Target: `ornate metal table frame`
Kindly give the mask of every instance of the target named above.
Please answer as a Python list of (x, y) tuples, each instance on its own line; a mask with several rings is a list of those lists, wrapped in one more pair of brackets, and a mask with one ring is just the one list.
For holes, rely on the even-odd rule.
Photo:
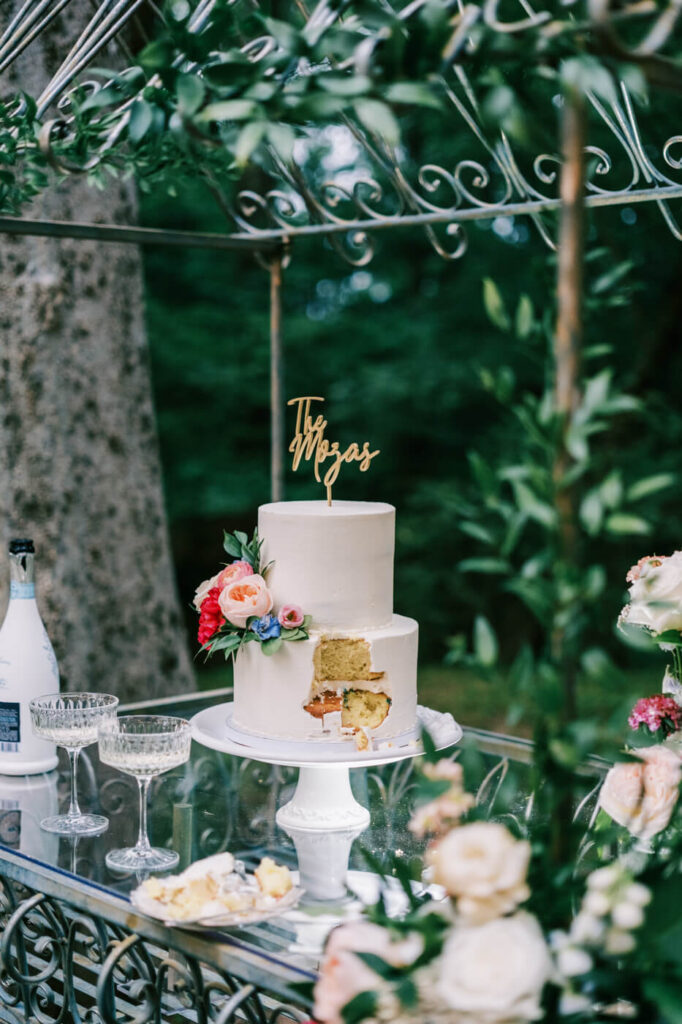
[[(244, 937), (171, 929), (136, 912), (126, 898), (103, 886), (0, 845), (0, 1021), (106, 1024), (189, 1021), (213, 1022), (247, 1021), (251, 1024), (274, 1024), (279, 1021), (303, 1021), (310, 1015), (306, 999), (294, 986), (314, 980), (314, 973), (291, 962), (284, 951), (257, 948)], [(485, 757), (485, 768), (477, 789), (478, 802), (491, 807), (512, 763), (530, 762), (532, 749), (530, 742), (468, 729), (469, 740)], [(404, 845), (394, 827), (396, 809), (404, 809), (411, 784), (411, 762), (366, 771), (366, 784), (373, 798), (378, 800), (388, 824), (390, 849)], [(195, 702), (203, 696), (195, 694), (154, 703), (154, 707)], [(516, 813), (529, 814), (533, 805), (528, 790), (522, 794)], [(273, 816), (283, 778), (269, 781)], [(242, 775), (246, 763), (234, 758)], [(588, 815), (593, 801), (585, 801)]]

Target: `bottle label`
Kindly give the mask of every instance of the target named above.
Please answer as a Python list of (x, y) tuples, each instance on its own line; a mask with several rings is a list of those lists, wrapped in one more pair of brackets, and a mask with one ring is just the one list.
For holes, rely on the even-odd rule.
[(26, 599), (35, 598), (35, 583), (26, 583), (12, 580), (10, 584), (10, 597), (16, 599)]
[(17, 753), (19, 750), (19, 746), (21, 738), (20, 729), (20, 704), (17, 702), (4, 702), (0, 701), (0, 753)]

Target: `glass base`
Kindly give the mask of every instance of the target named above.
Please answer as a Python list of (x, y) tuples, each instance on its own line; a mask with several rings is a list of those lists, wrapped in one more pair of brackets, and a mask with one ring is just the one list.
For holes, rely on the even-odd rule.
[(96, 835), (105, 831), (109, 825), (109, 819), (101, 815), (87, 814), (72, 815), (68, 814), (63, 814), (42, 819), (39, 826), (45, 831), (66, 836), (77, 836)]
[(168, 870), (176, 866), (179, 861), (179, 855), (175, 851), (151, 847), (145, 848), (133, 848), (114, 849), (106, 854), (105, 863), (109, 868), (120, 871), (159, 870)]

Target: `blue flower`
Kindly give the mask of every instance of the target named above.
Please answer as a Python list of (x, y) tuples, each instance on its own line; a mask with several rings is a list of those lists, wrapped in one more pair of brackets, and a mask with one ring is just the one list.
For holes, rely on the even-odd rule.
[(260, 642), (279, 637), (281, 632), (281, 627), (276, 617), (270, 614), (268, 614), (250, 623), (249, 629), (255, 633)]

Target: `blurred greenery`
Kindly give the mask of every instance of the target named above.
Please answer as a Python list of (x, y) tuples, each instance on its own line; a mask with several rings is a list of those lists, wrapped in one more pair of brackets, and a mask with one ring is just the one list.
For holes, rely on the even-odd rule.
[[(477, 613), (496, 619), (504, 658), (515, 651), (519, 635), (537, 643), (539, 629), (517, 596), (499, 593), (499, 578), (462, 571), (458, 563), (481, 553), (481, 544), (463, 526), (462, 502), (475, 500), (479, 488), (468, 456), (474, 451), (492, 465), (500, 458), (512, 463), (522, 443), (522, 430), (509, 414), (507, 399), (540, 395), (548, 375), (548, 360), (541, 346), (496, 329), (485, 314), (483, 278), (496, 281), (506, 306), (518, 316), (520, 296), (528, 294), (536, 316), (553, 316), (553, 259), (525, 223), (504, 218), (470, 228), (470, 252), (458, 262), (443, 262), (414, 232), (398, 231), (379, 241), (379, 251), (368, 268), (353, 269), (321, 243), (297, 245), (284, 279), (286, 394), (325, 394), (330, 427), (342, 443), (367, 438), (383, 451), (366, 475), (344, 471), (335, 492), (341, 497), (390, 500), (398, 509), (395, 608), (420, 620), (423, 662), (440, 662), (453, 635), (469, 631)], [(222, 528), (250, 528), (269, 490), (268, 275), (249, 255), (182, 251), (147, 253), (148, 320), (166, 487), (183, 601), (188, 606), (196, 583), (212, 573), (221, 556)], [(682, 422), (675, 383), (681, 369), (677, 337), (680, 294), (676, 284), (680, 256), (654, 209), (624, 210), (634, 229), (616, 212), (602, 211), (590, 228), (593, 258), (588, 263), (588, 342), (610, 347), (591, 361), (595, 373), (607, 366), (642, 404), (637, 412), (621, 415), (598, 440), (600, 473), (619, 471), (626, 484), (659, 473), (679, 474)], [(624, 596), (624, 572), (652, 546), (665, 553), (679, 543), (678, 484), (642, 501), (648, 525), (632, 535), (617, 533), (595, 539), (608, 578), (588, 630), (588, 642), (605, 644), (623, 668), (651, 664), (653, 690), (657, 687), (661, 665), (623, 647), (614, 638), (614, 624)], [(145, 198), (143, 212), (146, 223), (215, 230), (215, 211), (199, 189), (170, 205), (167, 199)], [(287, 474), (287, 497), (320, 497), (310, 473)], [(619, 273), (617, 304), (589, 310), (593, 298)], [(624, 254), (634, 265), (621, 274)]]
[[(644, 554), (671, 552), (680, 541), (679, 502), (682, 424), (678, 393), (682, 356), (678, 342), (682, 292), (677, 285), (682, 253), (653, 203), (590, 212), (587, 231), (585, 381), (590, 381), (583, 432), (574, 438), (580, 509), (577, 573), (581, 579), (568, 596), (552, 569), (552, 454), (557, 432), (542, 400), (552, 382), (551, 336), (555, 315), (555, 259), (530, 220), (503, 216), (467, 225), (468, 250), (460, 260), (443, 260), (417, 229), (378, 232), (374, 260), (364, 267), (349, 266), (324, 240), (297, 240), (284, 279), (285, 394), (324, 394), (330, 433), (343, 444), (367, 439), (382, 452), (365, 475), (345, 467), (334, 491), (337, 497), (388, 500), (397, 507), (395, 609), (420, 621), (420, 663), (431, 666), (465, 653), (475, 625), (478, 657), (486, 621), (492, 634), (494, 713), (513, 704), (513, 687), (499, 684), (524, 648), (537, 658), (548, 636), (547, 616), (539, 615), (528, 585), (533, 574), (554, 589), (555, 610), (579, 623), (580, 670), (579, 709), (594, 708), (592, 691), (613, 692), (622, 673), (651, 679), (647, 692), (659, 689), (663, 659), (625, 646), (615, 632), (628, 568)], [(167, 498), (181, 593), (192, 635), (197, 623), (190, 604), (194, 588), (221, 560), (222, 529), (252, 529), (258, 505), (269, 499), (268, 273), (248, 253), (146, 250), (147, 313)], [(144, 223), (210, 231), (225, 229), (222, 214), (199, 182), (172, 199), (163, 188), (142, 195)], [(470, 137), (442, 131), (442, 113), (426, 111), (402, 119), (414, 164), (436, 158), (445, 168), (476, 152)], [(327, 159), (344, 150), (343, 128), (319, 132), (313, 157), (321, 175)], [(680, 101), (653, 99), (645, 122), (657, 140)], [(287, 498), (323, 496), (306, 467), (286, 478)], [(533, 145), (543, 141), (552, 152), (556, 126), (551, 112), (533, 124)], [(522, 510), (523, 526), (509, 551), (509, 519)], [(612, 187), (626, 184), (623, 161), (614, 162)], [(589, 138), (610, 148), (602, 128), (592, 120)], [(511, 708), (517, 722), (524, 717), (524, 701)]]

